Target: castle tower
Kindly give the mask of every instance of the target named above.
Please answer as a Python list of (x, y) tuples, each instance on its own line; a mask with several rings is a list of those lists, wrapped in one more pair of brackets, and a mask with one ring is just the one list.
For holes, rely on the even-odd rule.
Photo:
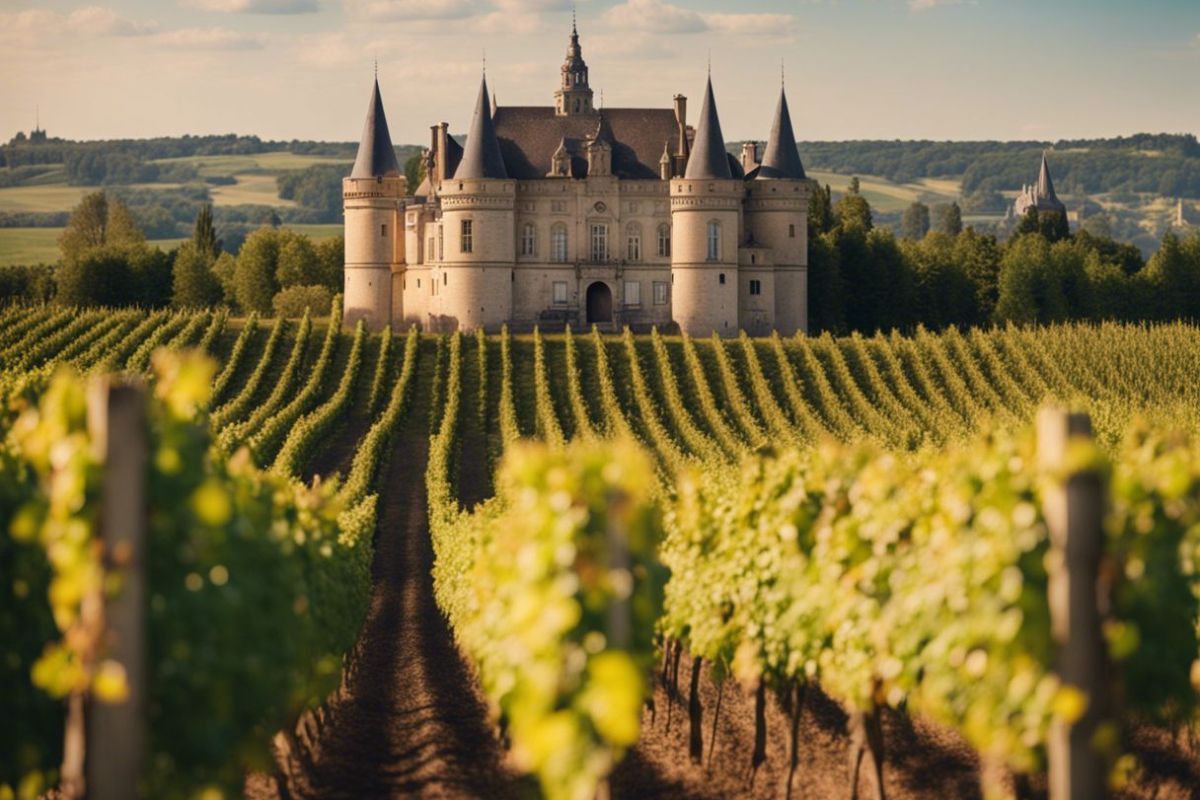
[(774, 328), (786, 336), (807, 329), (807, 217), (809, 186), (797, 147), (785, 93), (782, 87), (762, 161), (749, 184), (749, 195), (745, 216), (747, 238), (758, 245), (770, 248), (773, 262), (773, 275), (768, 278), (755, 275), (764, 294), (773, 288), (774, 300)]
[(707, 84), (694, 139), (684, 176), (670, 180), (672, 315), (682, 331), (695, 336), (708, 336), (714, 331), (723, 336), (735, 336), (738, 331), (738, 256), (740, 212), (745, 191), (743, 181), (734, 177), (725, 148), (710, 78)]
[(402, 309), (393, 307), (393, 270), (399, 275), (404, 265), (404, 237), (400, 234), (404, 208), (405, 180), (394, 153), (376, 76), (361, 140), (350, 176), (343, 180), (345, 246), (344, 279), (344, 324), (351, 327), (363, 318), (371, 330), (378, 330), (402, 315)]
[(577, 28), (574, 21), (567, 54), (561, 69), (560, 87), (555, 93), (555, 110), (557, 116), (567, 116), (581, 114), (590, 114), (593, 110), (593, 93), (589, 86), (588, 69), (582, 55)]
[(444, 251), (443, 264), (429, 276), (434, 283), (430, 309), (436, 328), (472, 330), (481, 327), (489, 331), (499, 329), (511, 316), (513, 271), (515, 264), (515, 182), (508, 176), (492, 120), (485, 76), (482, 81), (463, 156), (453, 176), (442, 185), (441, 198)]

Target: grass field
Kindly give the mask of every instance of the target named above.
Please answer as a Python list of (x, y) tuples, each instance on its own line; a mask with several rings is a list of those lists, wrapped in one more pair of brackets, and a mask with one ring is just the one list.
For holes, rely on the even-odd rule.
[[(873, 208), (883, 213), (900, 212), (917, 200), (925, 202), (950, 202), (958, 199), (959, 185), (957, 181), (924, 179), (920, 183), (906, 184), (896, 184), (883, 177), (859, 176), (861, 192)], [(845, 192), (852, 176), (817, 170), (807, 170), (808, 176), (822, 184), (827, 184), (836, 192)]]
[[(62, 229), (56, 228), (0, 228), (0, 267), (56, 262), (59, 258), (58, 239)], [(287, 226), (318, 241), (341, 235), (343, 227), (339, 224), (318, 225)], [(186, 240), (178, 239), (150, 240), (150, 244), (167, 251)]]
[(184, 163), (194, 164), (202, 177), (238, 175), (260, 173), (277, 174), (284, 171), (299, 170), (318, 164), (350, 164), (349, 159), (326, 156), (302, 155), (284, 151), (275, 151), (266, 153), (243, 155), (192, 156), (172, 159), (163, 159), (152, 162), (161, 164)]

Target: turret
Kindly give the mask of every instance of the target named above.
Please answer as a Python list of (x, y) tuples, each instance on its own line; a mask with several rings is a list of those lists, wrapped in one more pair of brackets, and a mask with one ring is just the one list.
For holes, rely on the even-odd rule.
[(363, 318), (371, 330), (377, 330), (402, 316), (401, 301), (393, 302), (393, 283), (401, 283), (404, 262), (404, 238), (400, 231), (404, 208), (405, 182), (392, 146), (377, 78), (374, 83), (363, 133), (350, 176), (343, 180), (343, 193), (345, 228), (344, 295), (344, 323), (350, 327)]
[(745, 189), (742, 181), (734, 177), (725, 148), (710, 78), (707, 85), (694, 140), (683, 177), (672, 179), (670, 183), (672, 226), (672, 315), (682, 332), (705, 337), (714, 331), (723, 336), (735, 336), (738, 330), (738, 237), (741, 207)]
[(557, 116), (568, 116), (593, 113), (593, 92), (589, 85), (588, 68), (583, 58), (577, 28), (573, 21), (567, 54), (561, 69), (560, 87), (555, 93), (555, 108)]
[(455, 172), (442, 186), (441, 199), (444, 251), (442, 264), (429, 275), (433, 283), (430, 309), (436, 328), (471, 330), (478, 328), (495, 331), (511, 317), (513, 271), (515, 260), (514, 228), (515, 182), (509, 178), (491, 117), (487, 83), (483, 78), (464, 152)]
[(798, 150), (785, 92), (782, 87), (761, 164), (749, 176), (745, 223), (748, 240), (770, 251), (771, 266), (764, 270), (759, 263), (748, 268), (743, 262), (742, 288), (743, 317), (768, 315), (774, 328), (786, 336), (807, 329), (807, 217), (809, 186)]

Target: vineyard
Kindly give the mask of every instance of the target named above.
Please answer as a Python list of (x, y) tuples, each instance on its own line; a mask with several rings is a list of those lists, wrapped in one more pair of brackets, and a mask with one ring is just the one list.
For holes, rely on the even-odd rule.
[[(0, 712), (27, 724), (0, 727), (0, 784), (29, 797), (70, 777), (63, 733), (78, 698), (111, 705), (141, 695), (147, 733), (142, 782), (146, 796), (371, 796), (424, 793), (470, 796), (821, 797), (1038, 796), (1046, 791), (1047, 753), (1059, 727), (1086, 724), (1119, 797), (1190, 797), (1200, 783), (1200, 748), (1195, 747), (1200, 579), (1200, 330), (1189, 326), (1073, 326), (841, 338), (696, 339), (655, 334), (428, 335), (343, 329), (338, 298), (329, 317), (269, 320), (210, 312), (80, 311), (41, 307), (0, 311), (0, 630), (11, 653), (0, 664)], [(101, 546), (106, 444), (89, 419), (89, 374), (140, 375), (147, 387), (146, 677), (140, 686), (106, 650), (88, 598), (111, 596), (128, 566)], [(1064, 681), (1055, 658), (1056, 497), (1082, 475), (1104, 488), (1102, 647), (1112, 706)], [(1057, 464), (1044, 461), (1032, 425), (1050, 402), (1087, 412), (1094, 435), (1072, 439)]]

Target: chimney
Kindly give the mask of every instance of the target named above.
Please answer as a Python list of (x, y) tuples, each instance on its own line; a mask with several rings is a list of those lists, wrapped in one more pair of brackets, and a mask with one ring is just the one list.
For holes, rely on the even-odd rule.
[(687, 126), (686, 121), (687, 98), (682, 95), (674, 95), (674, 110), (678, 134), (678, 141), (675, 155), (685, 157), (688, 155)]
[(444, 182), (448, 177), (448, 147), (447, 143), (448, 131), (448, 122), (442, 122), (436, 127), (437, 133), (437, 179), (438, 183)]
[(743, 142), (741, 157), (741, 163), (743, 170), (747, 174), (757, 167), (759, 163), (757, 142), (751, 141)]

